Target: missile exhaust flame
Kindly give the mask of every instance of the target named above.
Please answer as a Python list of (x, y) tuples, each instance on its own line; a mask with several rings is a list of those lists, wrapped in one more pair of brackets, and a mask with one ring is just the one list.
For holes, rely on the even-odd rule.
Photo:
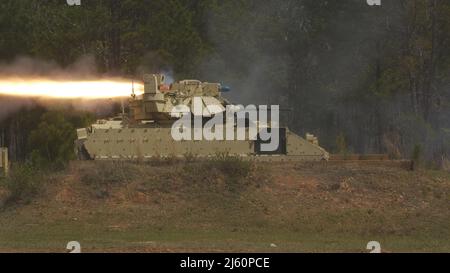
[[(23, 78), (13, 78), (0, 78), (0, 95), (27, 97), (52, 98), (59, 99), (91, 99), (114, 98), (131, 96), (132, 91), (132, 85), (131, 81), (120, 79), (83, 80), (57, 80), (42, 78), (33, 78), (29, 79)], [(143, 93), (143, 85), (134, 83), (134, 92), (138, 95)]]

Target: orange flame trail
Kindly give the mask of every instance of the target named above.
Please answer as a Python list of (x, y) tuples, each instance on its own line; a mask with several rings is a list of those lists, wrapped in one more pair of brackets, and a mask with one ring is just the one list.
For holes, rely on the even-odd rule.
[[(52, 98), (73, 99), (80, 98), (89, 99), (113, 98), (130, 96), (132, 90), (132, 86), (131, 82), (123, 79), (80, 80), (56, 80), (41, 78), (31, 78), (29, 79), (8, 77), (10, 78), (0, 78), (0, 95)], [(134, 83), (134, 88), (137, 95), (143, 93), (143, 85)]]

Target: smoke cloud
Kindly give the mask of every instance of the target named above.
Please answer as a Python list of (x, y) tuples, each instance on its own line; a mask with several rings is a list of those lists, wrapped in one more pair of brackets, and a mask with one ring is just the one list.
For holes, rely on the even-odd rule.
[(0, 62), (0, 76), (3, 77), (7, 76), (18, 77), (47, 77), (55, 79), (68, 79), (75, 80), (97, 78), (101, 76), (96, 70), (95, 57), (88, 55), (80, 58), (74, 63), (64, 68), (61, 67), (54, 62), (45, 60), (35, 59), (28, 57), (19, 57), (14, 61), (10, 63)]

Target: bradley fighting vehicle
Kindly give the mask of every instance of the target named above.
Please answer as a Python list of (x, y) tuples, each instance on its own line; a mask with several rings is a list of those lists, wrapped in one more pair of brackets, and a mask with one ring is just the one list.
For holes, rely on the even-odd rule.
[[(221, 94), (230, 88), (217, 83), (208, 83), (195, 80), (184, 80), (168, 85), (164, 83), (164, 75), (156, 74), (146, 74), (144, 78), (144, 93), (140, 95), (135, 95), (133, 90), (129, 103), (130, 112), (108, 120), (99, 120), (88, 128), (82, 128), (77, 130), (76, 148), (79, 159), (108, 160), (126, 160), (149, 159), (157, 157), (183, 157), (188, 155), (198, 157), (211, 157), (221, 154), (225, 154), (263, 160), (328, 160), (329, 154), (319, 146), (317, 138), (312, 135), (308, 134), (303, 138), (273, 122), (266, 123), (258, 122), (255, 137), (250, 138), (249, 131), (250, 125), (256, 122), (246, 119), (244, 123), (246, 135), (245, 140), (225, 140), (211, 140), (194, 138), (180, 140), (173, 137), (172, 130), (181, 117), (201, 118), (202, 126), (209, 120), (231, 109), (236, 117), (243, 108), (230, 104)], [(278, 148), (268, 151), (260, 147), (268, 140), (260, 137), (261, 129), (270, 130), (278, 130)], [(239, 129), (237, 125), (242, 124), (233, 119), (233, 123), (226, 125), (217, 124), (213, 130), (226, 130), (225, 127), (229, 128), (235, 137)], [(193, 137), (195, 129), (185, 131), (190, 124), (176, 129)], [(227, 123), (224, 117), (223, 124)]]

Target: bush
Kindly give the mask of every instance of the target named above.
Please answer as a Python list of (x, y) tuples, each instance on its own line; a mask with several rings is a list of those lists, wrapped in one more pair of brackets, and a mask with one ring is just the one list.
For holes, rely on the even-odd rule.
[(31, 161), (33, 165), (42, 169), (61, 169), (67, 166), (68, 161), (75, 158), (74, 145), (76, 138), (76, 128), (82, 128), (87, 126), (93, 122), (94, 116), (89, 113), (72, 109), (49, 110), (44, 107), (36, 105), (30, 108), (26, 107), (22, 108), (13, 115), (0, 122), (0, 127), (5, 134), (3, 143), (7, 146), (14, 146), (13, 140), (17, 138), (19, 146), (15, 149), (10, 149), (10, 156), (14, 161), (25, 162), (26, 160)]
[(82, 170), (81, 177), (80, 176), (81, 181), (87, 185), (99, 188), (100, 187), (108, 186), (125, 182), (132, 180), (136, 173), (137, 169), (134, 164), (121, 161), (107, 161), (103, 162), (99, 162), (94, 165), (96, 167)]
[(80, 181), (89, 187), (94, 196), (98, 198), (103, 198), (108, 197), (111, 186), (120, 185), (125, 182), (130, 181), (134, 176), (135, 168), (131, 167), (135, 165), (132, 163), (127, 163), (120, 161), (106, 161), (104, 162), (100, 161), (87, 168), (82, 168), (80, 171)]
[(211, 180), (220, 176), (224, 181), (225, 185), (230, 192), (237, 192), (244, 189), (244, 187), (249, 183), (248, 178), (252, 168), (252, 163), (237, 156), (231, 156), (227, 154), (218, 154), (214, 158), (207, 160), (194, 163), (186, 166), (185, 170), (187, 174), (190, 174), (193, 178), (201, 176)]
[(9, 176), (2, 181), (4, 187), (8, 190), (9, 194), (5, 202), (6, 204), (13, 203), (29, 203), (32, 198), (37, 194), (42, 184), (43, 176), (41, 172), (31, 164), (27, 163), (25, 164), (18, 164), (13, 167), (10, 172)]
[(157, 155), (158, 156), (153, 156), (153, 157), (146, 161), (144, 161), (146, 165), (147, 164), (153, 166), (168, 166), (173, 165), (180, 162), (182, 160), (174, 155), (165, 156)]
[[(28, 140), (29, 150), (31, 151), (30, 158), (37, 167), (44, 168), (62, 169), (67, 165), (68, 161), (75, 158), (74, 147), (74, 142), (76, 138), (76, 131), (74, 125), (71, 123), (70, 118), (66, 113), (59, 111), (49, 111), (41, 116), (40, 122), (35, 130), (32, 131)], [(76, 125), (83, 123), (81, 116), (77, 120), (73, 121)]]
[(198, 159), (198, 155), (194, 153), (190, 152), (186, 152), (184, 155), (184, 158), (186, 162), (190, 163), (196, 161)]

